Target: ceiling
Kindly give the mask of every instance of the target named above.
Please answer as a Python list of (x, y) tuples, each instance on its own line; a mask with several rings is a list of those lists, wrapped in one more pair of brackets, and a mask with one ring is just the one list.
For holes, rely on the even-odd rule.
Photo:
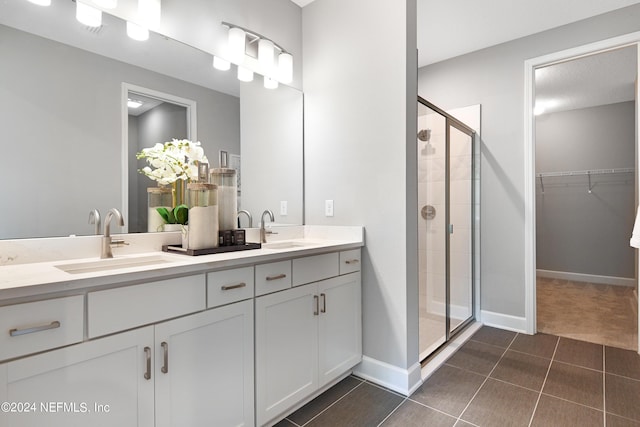
[[(417, 0), (417, 30), (419, 57), (418, 62), (420, 67), (550, 29), (634, 4), (640, 3), (640, 0), (454, 0)], [(291, 0), (302, 8), (314, 0)]]
[[(547, 30), (638, 3), (639, 0), (450, 0), (417, 0), (417, 24), (418, 65), (422, 67), (434, 63)], [(626, 48), (566, 62), (536, 70), (536, 102), (540, 104), (546, 103), (546, 113), (603, 105), (633, 100), (635, 96), (636, 48)], [(302, 8), (315, 0), (291, 0)]]
[(535, 73), (535, 85), (536, 107), (542, 107), (545, 111), (539, 111), (540, 114), (598, 106), (635, 100), (635, 82), (637, 67), (637, 49), (635, 45), (624, 48), (612, 50), (568, 61), (537, 69)]

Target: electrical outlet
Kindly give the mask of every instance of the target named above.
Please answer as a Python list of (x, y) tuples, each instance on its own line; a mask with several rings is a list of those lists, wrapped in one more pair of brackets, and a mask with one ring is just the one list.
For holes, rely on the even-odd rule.
[(325, 216), (329, 217), (333, 217), (334, 215), (334, 201), (332, 200), (326, 200), (325, 203)]
[(286, 216), (288, 213), (288, 205), (287, 201), (281, 201), (280, 204), (280, 215), (282, 216)]

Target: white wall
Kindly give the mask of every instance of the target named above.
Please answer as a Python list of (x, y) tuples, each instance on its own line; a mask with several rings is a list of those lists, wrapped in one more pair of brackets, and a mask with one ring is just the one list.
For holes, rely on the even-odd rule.
[[(420, 380), (418, 358), (417, 220), (417, 189), (415, 141), (417, 108), (416, 89), (416, 64), (415, 1), (380, 0), (375, 2), (363, 0), (317, 0), (303, 9), (305, 120), (305, 219), (306, 224), (341, 225), (364, 225), (367, 245), (363, 250), (363, 349), (365, 359), (358, 372), (405, 393)], [(335, 202), (335, 217), (324, 217), (324, 202), (329, 199)]]
[[(508, 321), (510, 315), (522, 320), (525, 314), (524, 263), (524, 83), (524, 61), (529, 58), (640, 30), (640, 4), (571, 24), (421, 68), (419, 72), (419, 94), (444, 109), (473, 104), (482, 104), (481, 183), (481, 235), (482, 310), (498, 314)], [(471, 36), (482, 28), (469, 29)]]

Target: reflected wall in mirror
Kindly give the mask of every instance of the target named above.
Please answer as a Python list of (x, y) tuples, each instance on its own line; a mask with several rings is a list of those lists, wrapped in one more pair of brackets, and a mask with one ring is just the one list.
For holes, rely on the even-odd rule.
[(174, 139), (192, 139), (197, 140), (197, 135), (190, 129), (197, 129), (195, 101), (177, 97), (171, 95), (124, 83), (122, 100), (123, 116), (123, 147), (128, 157), (128, 183), (123, 191), (123, 205), (129, 210), (122, 213), (128, 218), (128, 232), (163, 231), (158, 221), (149, 221), (151, 215), (157, 214), (148, 209), (148, 188), (157, 186), (156, 182), (138, 172), (148, 164), (144, 159), (137, 159), (136, 155), (144, 148), (152, 147), (156, 144)]
[[(210, 54), (153, 33), (147, 43), (127, 40), (124, 22), (105, 13), (100, 30), (88, 31), (75, 21), (72, 1), (53, 2), (49, 8), (40, 8), (25, 1), (0, 3), (0, 56), (7, 65), (0, 68), (0, 124), (4, 134), (0, 144), (5, 154), (0, 157), (0, 169), (6, 183), (0, 187), (3, 208), (0, 239), (29, 238), (94, 234), (94, 226), (88, 223), (89, 212), (95, 208), (103, 213), (114, 206), (127, 212), (128, 177), (135, 173), (128, 164), (129, 152), (123, 153), (122, 84), (127, 83), (194, 101), (197, 105), (197, 136), (214, 166), (220, 149), (242, 157), (243, 176), (249, 172), (245, 163), (245, 153), (240, 151), (241, 129), (251, 128), (251, 119), (241, 118), (238, 82), (233, 74), (212, 70)], [(270, 99), (281, 90), (297, 93), (300, 109), (289, 116), (302, 120), (302, 93), (282, 86), (274, 92), (262, 89), (255, 99), (264, 98), (267, 105), (276, 106)], [(273, 162), (253, 162), (254, 167), (266, 168), (261, 171), (250, 171), (260, 176), (271, 176)], [(290, 153), (296, 153), (298, 169), (302, 168), (302, 132)], [(289, 176), (284, 183), (298, 182), (300, 204), (302, 200), (302, 173)], [(254, 181), (259, 193), (267, 193), (281, 185), (263, 186), (260, 181)], [(261, 202), (261, 209), (279, 210), (275, 202)], [(269, 126), (276, 130), (282, 125), (271, 121)], [(289, 155), (289, 148), (284, 148), (287, 152), (276, 156), (283, 159)], [(135, 231), (145, 231), (138, 219)], [(146, 202), (146, 194), (138, 195), (138, 201)], [(288, 222), (302, 224), (301, 216)], [(243, 203), (251, 202), (244, 192)], [(248, 183), (243, 180), (243, 190), (248, 190)], [(127, 223), (135, 224), (132, 218), (125, 218)], [(264, 143), (264, 139), (257, 139), (253, 144)], [(51, 15), (59, 12), (65, 16)]]

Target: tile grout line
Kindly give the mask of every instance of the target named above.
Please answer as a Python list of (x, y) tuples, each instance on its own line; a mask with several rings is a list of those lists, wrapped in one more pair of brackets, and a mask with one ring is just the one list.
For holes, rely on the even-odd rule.
[(607, 423), (606, 418), (606, 347), (604, 344), (602, 347), (602, 378), (603, 382), (602, 386), (603, 398), (603, 427), (606, 427)]
[(391, 416), (391, 415), (397, 411), (399, 407), (403, 405), (409, 398), (407, 397), (405, 397), (403, 401), (398, 404), (385, 418), (378, 424), (378, 427), (382, 426)]
[(559, 344), (560, 340), (560, 337), (558, 337), (556, 343), (546, 374), (541, 387), (533, 410), (531, 416), (530, 420), (528, 424), (529, 427), (531, 426), (540, 401), (542, 396), (542, 393), (546, 384), (552, 365), (554, 361)]
[(301, 426), (298, 427), (303, 427), (307, 425), (324, 413), (348, 395), (352, 393), (355, 389), (359, 388), (361, 385), (365, 383), (364, 379), (360, 384), (357, 385), (350, 390), (342, 396), (336, 400), (309, 420)]
[(483, 382), (478, 388), (467, 404), (463, 409), (460, 414), (457, 418), (456, 425), (458, 421), (462, 421), (467, 422), (461, 419), (462, 415), (463, 415), (479, 392), (489, 379), (491, 374), (494, 372), (500, 362), (504, 357), (506, 353), (517, 337), (519, 333), (516, 333), (507, 346), (504, 350), (502, 354), (492, 369), (487, 375)]

